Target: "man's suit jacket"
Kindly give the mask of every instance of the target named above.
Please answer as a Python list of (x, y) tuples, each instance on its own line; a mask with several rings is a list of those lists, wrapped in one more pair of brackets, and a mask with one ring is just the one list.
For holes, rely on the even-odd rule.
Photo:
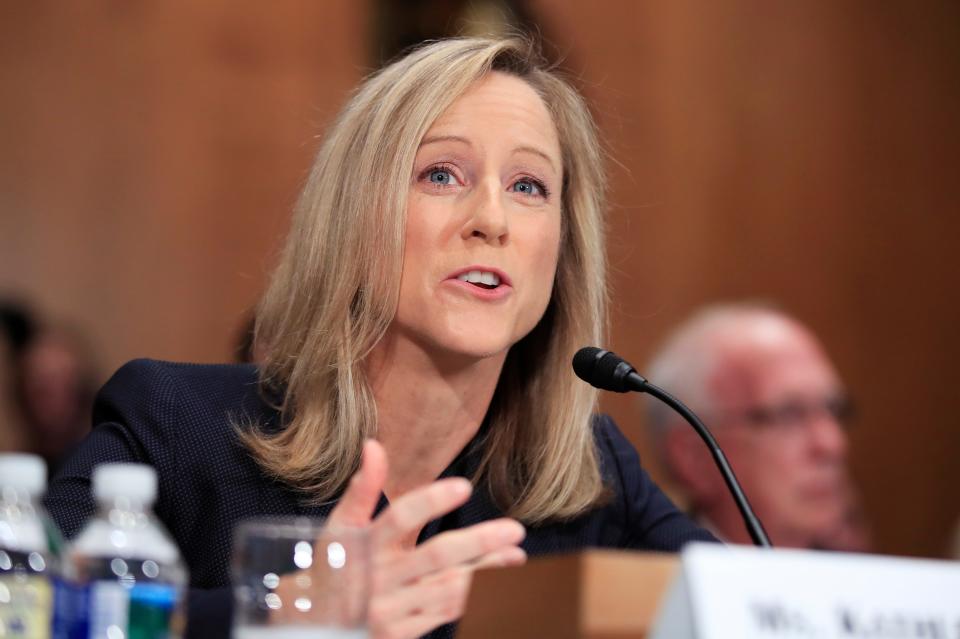
[[(335, 503), (308, 507), (300, 493), (265, 476), (237, 439), (237, 429), (253, 423), (267, 429), (281, 428), (278, 415), (259, 395), (256, 367), (248, 365), (205, 365), (136, 360), (122, 367), (101, 390), (94, 408), (94, 429), (52, 482), (45, 503), (68, 539), (77, 533), (95, 509), (89, 480), (96, 464), (112, 462), (150, 463), (158, 472), (159, 490), (154, 510), (178, 544), (190, 572), (188, 636), (210, 638), (228, 636), (232, 601), (228, 568), (233, 527), (245, 518), (269, 515), (326, 516)], [(637, 454), (610, 419), (601, 415), (595, 421), (595, 436), (611, 498), (603, 506), (570, 521), (529, 527), (522, 546), (530, 556), (595, 547), (629, 548), (674, 551), (691, 540), (714, 540), (678, 511), (642, 469)], [(465, 505), (424, 528), (419, 543), (441, 532), (503, 516), (484, 489), (479, 488)], [(463, 451), (441, 476), (470, 476), (479, 462), (479, 439)], [(452, 636), (451, 626), (430, 633), (430, 638)], [(383, 497), (378, 510), (388, 505)]]

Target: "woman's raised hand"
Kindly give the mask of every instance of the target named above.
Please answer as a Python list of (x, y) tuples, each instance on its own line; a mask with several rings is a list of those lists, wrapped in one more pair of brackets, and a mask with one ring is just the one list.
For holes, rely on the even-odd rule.
[(473, 488), (464, 478), (446, 478), (413, 490), (397, 498), (375, 520), (371, 520), (387, 476), (387, 456), (379, 443), (369, 439), (364, 446), (361, 468), (351, 480), (344, 495), (330, 517), (331, 524), (371, 527), (372, 594), (369, 606), (369, 622), (373, 639), (412, 639), (462, 616), (473, 570), (481, 567), (517, 565), (525, 561), (526, 555), (518, 545), (523, 539), (525, 532), (521, 524), (512, 519), (502, 518), (439, 534), (419, 546), (413, 545), (420, 530), (429, 522), (455, 509), (467, 501)]

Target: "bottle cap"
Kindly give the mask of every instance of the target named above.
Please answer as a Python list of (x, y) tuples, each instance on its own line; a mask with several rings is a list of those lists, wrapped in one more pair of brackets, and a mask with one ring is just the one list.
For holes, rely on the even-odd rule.
[(46, 487), (47, 472), (44, 460), (37, 455), (18, 453), (5, 453), (0, 455), (0, 487), (10, 487), (25, 491), (32, 496), (37, 496), (43, 493)]
[(152, 504), (156, 496), (157, 486), (156, 470), (150, 465), (130, 463), (112, 463), (99, 465), (94, 469), (92, 478), (94, 497), (100, 501), (107, 501), (123, 497), (146, 504)]

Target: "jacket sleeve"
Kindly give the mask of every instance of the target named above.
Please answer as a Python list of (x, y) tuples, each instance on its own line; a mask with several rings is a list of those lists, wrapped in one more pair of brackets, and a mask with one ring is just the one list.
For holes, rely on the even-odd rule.
[(616, 494), (614, 499), (620, 500), (619, 508), (623, 509), (624, 535), (620, 543), (622, 547), (670, 552), (677, 552), (687, 543), (693, 541), (717, 542), (712, 534), (698, 526), (676, 507), (641, 466), (638, 453), (608, 416), (600, 416), (598, 427), (598, 443), (602, 449), (604, 460), (611, 462), (605, 471), (615, 484)]
[[(158, 469), (160, 501), (169, 490), (163, 481), (178, 465), (177, 437), (161, 427), (164, 412), (176, 410), (177, 399), (173, 383), (156, 362), (137, 360), (121, 368), (101, 390), (95, 404), (93, 429), (50, 484), (45, 501), (46, 508), (67, 539), (73, 538), (94, 513), (96, 506), (92, 493), (91, 480), (94, 467), (104, 463), (129, 462), (150, 464)], [(229, 634), (232, 599), (230, 587), (209, 589), (190, 588), (187, 603), (188, 618), (187, 638), (227, 638)], [(155, 414), (149, 417), (145, 414), (147, 402)]]

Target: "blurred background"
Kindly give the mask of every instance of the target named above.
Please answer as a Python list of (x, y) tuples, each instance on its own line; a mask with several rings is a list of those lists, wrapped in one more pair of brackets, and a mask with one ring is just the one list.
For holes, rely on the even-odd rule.
[[(361, 78), (404, 48), (426, 38), (521, 29), (536, 32), (590, 101), (610, 154), (611, 206), (609, 212), (613, 311), (610, 347), (640, 366), (660, 338), (681, 318), (705, 303), (742, 298), (773, 301), (811, 326), (822, 339), (859, 405), (859, 420), (851, 435), (852, 463), (879, 552), (944, 557), (960, 507), (960, 422), (955, 413), (960, 355), (960, 255), (960, 6), (957, 2), (696, 0), (633, 1), (283, 0), (268, 3), (232, 0), (104, 0), (42, 1), (0, 4), (0, 304), (10, 344), (0, 344), (0, 387), (21, 389), (0, 399), (0, 447), (40, 450), (50, 437), (72, 445), (88, 425), (89, 396), (122, 362), (135, 357), (210, 362), (231, 360), (288, 224), (288, 216), (325, 126)], [(606, 397), (605, 406), (644, 454), (643, 418), (636, 397)], [(24, 408), (25, 357), (41, 372), (33, 386), (43, 416)]]

